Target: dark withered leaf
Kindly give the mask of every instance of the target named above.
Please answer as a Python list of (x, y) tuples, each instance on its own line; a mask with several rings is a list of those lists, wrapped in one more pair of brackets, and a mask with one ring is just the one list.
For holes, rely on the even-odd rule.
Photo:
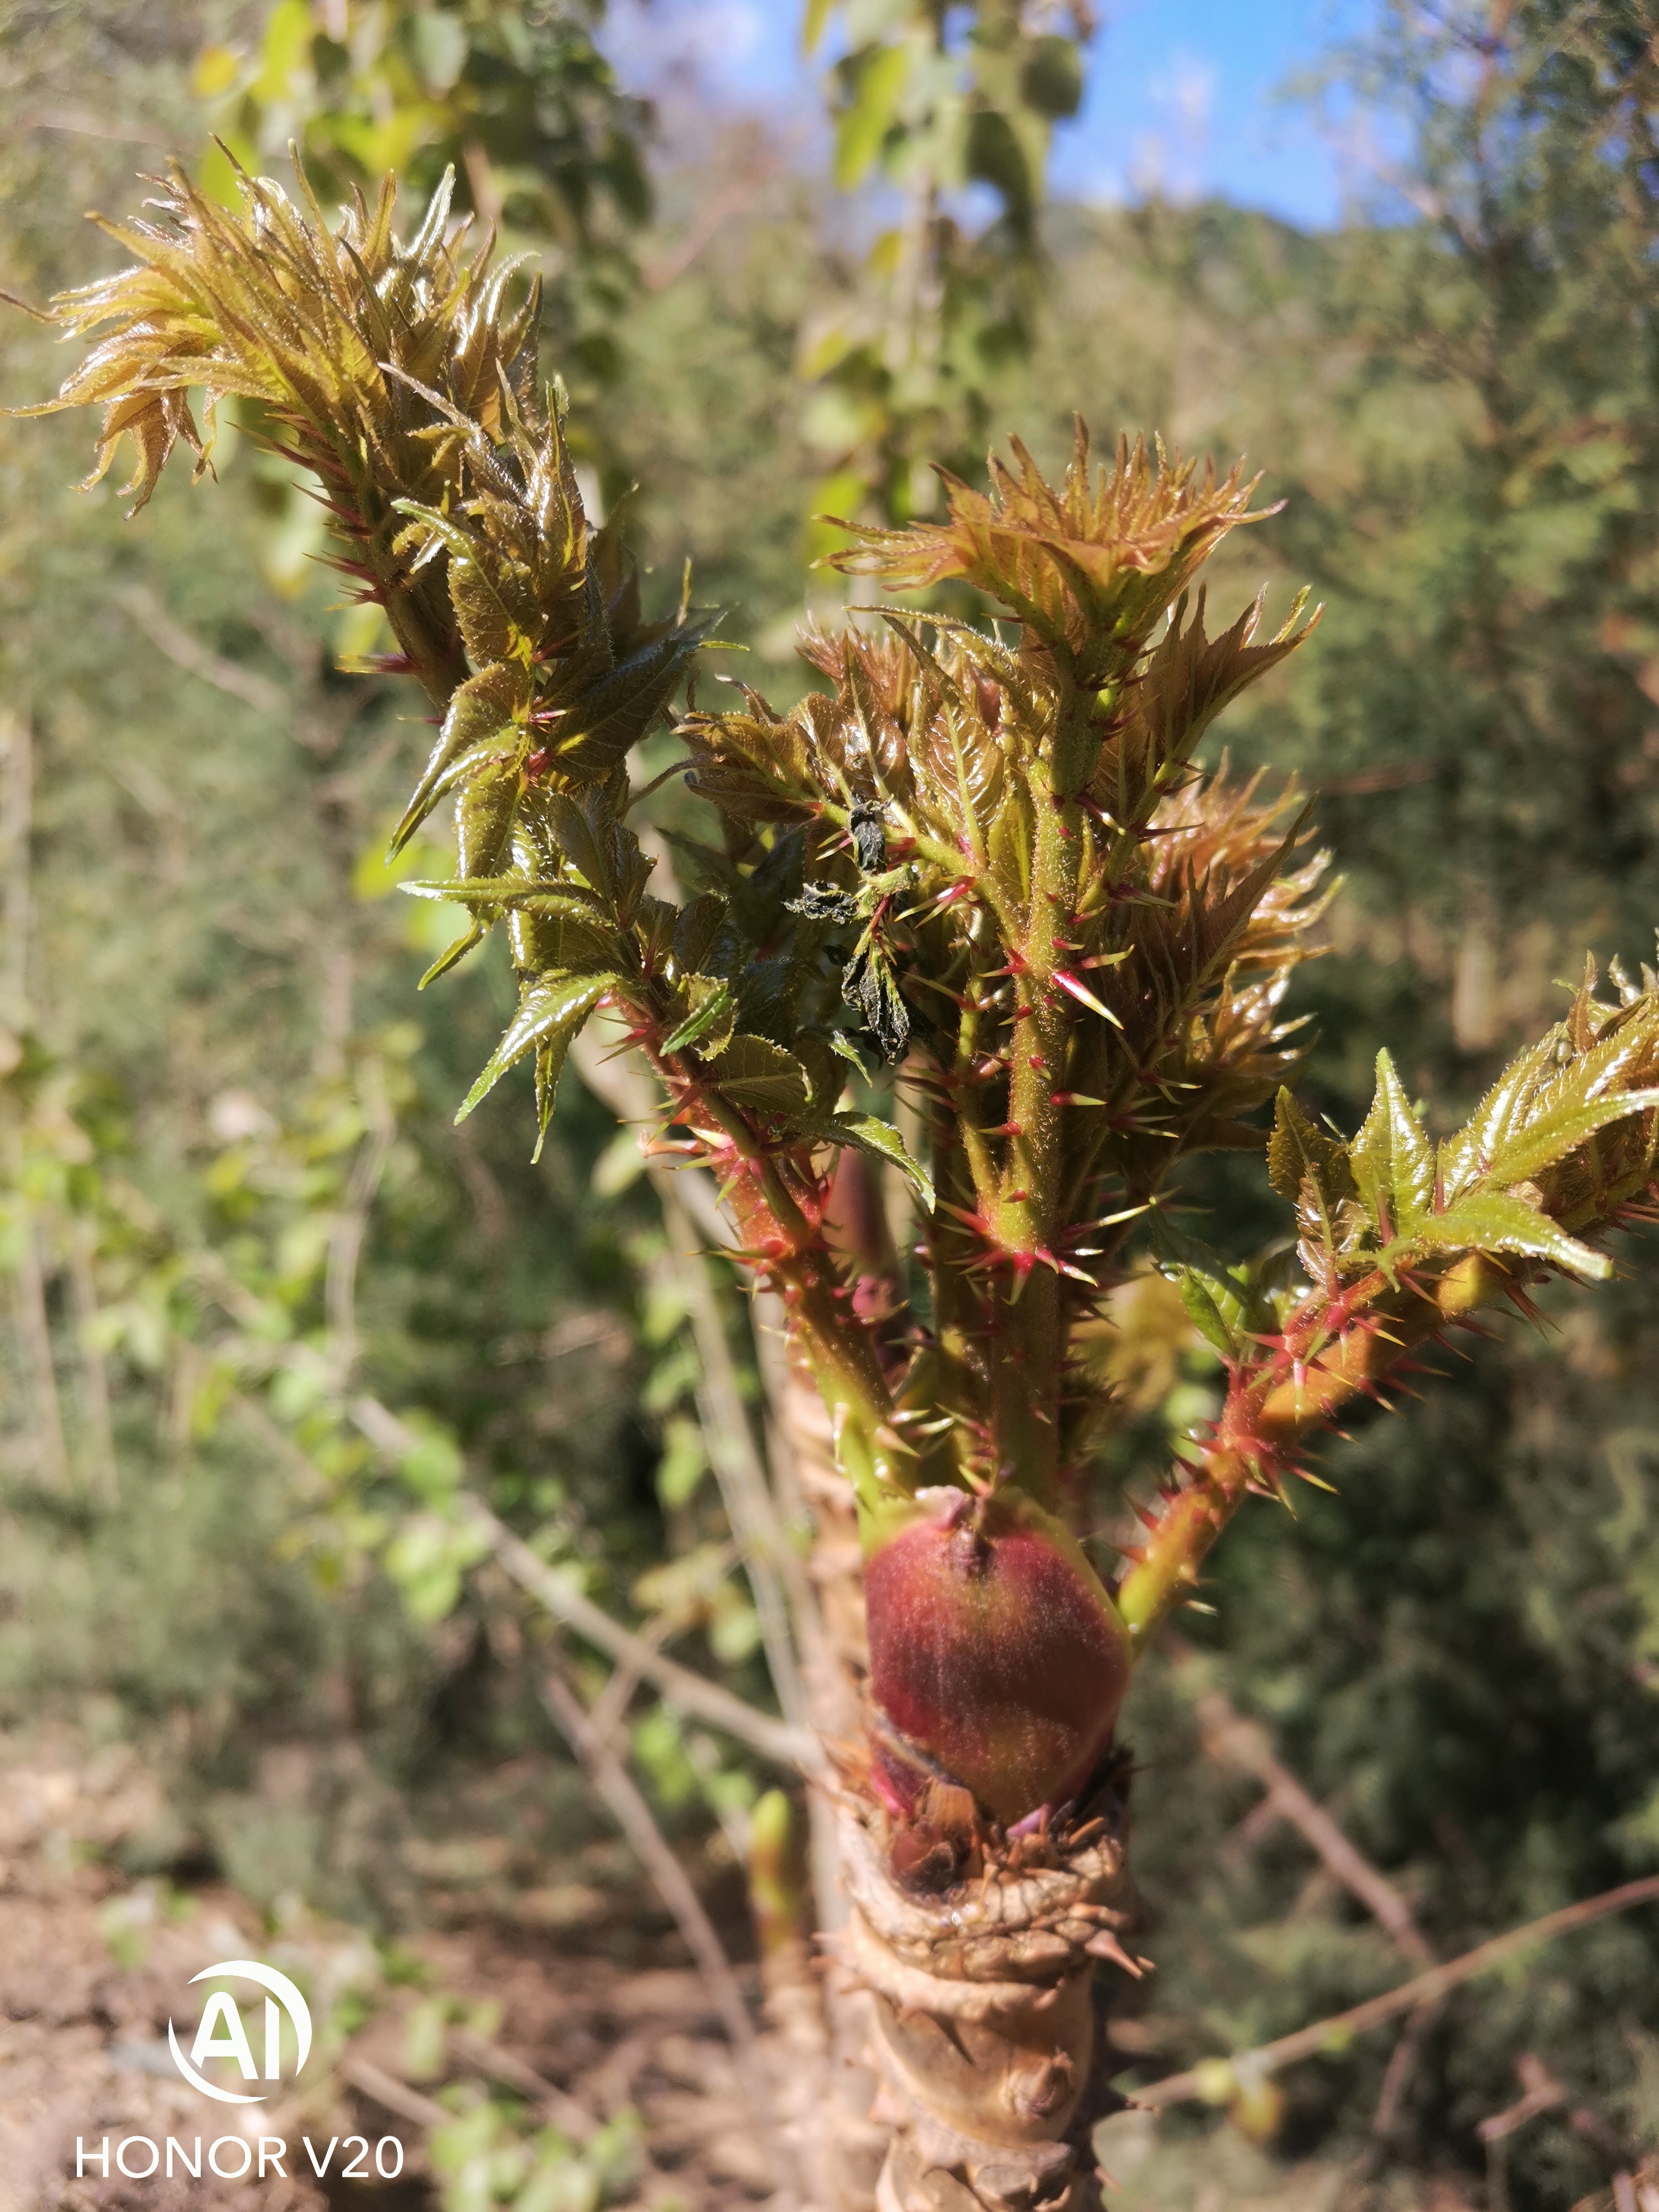
[(842, 991), (845, 1000), (858, 1008), (884, 1059), (890, 1065), (902, 1060), (908, 1048), (911, 1026), (910, 1016), (898, 988), (890, 960), (878, 945), (871, 939), (860, 946), (843, 971)]
[(854, 896), (834, 884), (809, 881), (803, 884), (800, 896), (786, 902), (787, 910), (813, 921), (835, 923), (850, 923), (857, 918), (857, 906)]
[(848, 826), (856, 859), (861, 870), (867, 875), (879, 872), (885, 865), (884, 820), (879, 809), (861, 805), (853, 810)]

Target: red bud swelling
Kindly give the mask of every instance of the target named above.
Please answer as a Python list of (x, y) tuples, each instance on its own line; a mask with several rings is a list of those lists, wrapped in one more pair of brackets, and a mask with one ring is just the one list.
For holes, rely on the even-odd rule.
[[(1080, 1548), (1063, 1527), (1018, 1492), (977, 1499), (955, 1489), (926, 1492), (880, 1527), (865, 1566), (873, 1704), (891, 1729), (973, 1795), (1005, 1829), (1080, 1790), (1109, 1741), (1132, 1669), (1129, 1632)], [(908, 1813), (929, 1777), (878, 1729), (875, 1747), (878, 1782), (893, 1810)]]

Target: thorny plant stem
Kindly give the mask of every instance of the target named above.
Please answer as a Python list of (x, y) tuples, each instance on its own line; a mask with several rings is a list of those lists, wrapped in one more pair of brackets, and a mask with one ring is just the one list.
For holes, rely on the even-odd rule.
[(661, 1031), (656, 1010), (629, 1007), (647, 1059), (673, 1101), (673, 1118), (716, 1131), (708, 1157), (752, 1267), (780, 1293), (794, 1334), (835, 1422), (842, 1463), (856, 1487), (872, 1500), (882, 1490), (904, 1487), (902, 1467), (886, 1425), (893, 1403), (869, 1328), (853, 1310), (850, 1285), (825, 1236), (822, 1218), (823, 1185), (805, 1151), (793, 1159), (758, 1134), (745, 1115), (729, 1103), (686, 1057), (665, 1058), (654, 1048), (652, 1030)]
[(1370, 1391), (1407, 1355), (1458, 1322), (1521, 1288), (1522, 1272), (1488, 1255), (1472, 1253), (1435, 1275), (1418, 1275), (1405, 1287), (1377, 1273), (1346, 1289), (1309, 1298), (1261, 1360), (1233, 1369), (1223, 1411), (1182, 1487), (1171, 1498), (1117, 1592), (1119, 1608), (1140, 1645), (1170, 1610), (1196, 1592), (1200, 1564), (1228, 1522), (1251, 1492), (1275, 1493), (1296, 1470), (1295, 1449), (1309, 1433), (1357, 1395)]
[(998, 1234), (1012, 1269), (1001, 1351), (994, 1366), (994, 1415), (999, 1468), (1006, 1463), (1039, 1504), (1055, 1505), (1060, 1480), (1058, 1407), (1064, 1338), (1058, 1255), (1064, 1176), (1063, 1109), (1053, 1095), (1064, 1084), (1074, 1007), (1054, 979), (1065, 965), (1063, 944), (1076, 907), (1082, 813), (1075, 800), (1042, 793), (1039, 780), (1034, 799), (1036, 818), (1023, 945), (1014, 982), (1016, 1008), (1009, 1089), (1010, 1145), (997, 1217)]

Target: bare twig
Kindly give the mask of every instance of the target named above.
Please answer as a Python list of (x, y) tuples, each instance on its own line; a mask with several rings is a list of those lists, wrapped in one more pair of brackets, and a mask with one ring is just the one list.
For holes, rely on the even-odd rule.
[[(750, 1544), (749, 1559), (763, 1569), (768, 1556), (779, 1571), (793, 1618), (787, 1679), (799, 1686), (791, 1692), (775, 1670), (780, 1700), (793, 1719), (789, 1698), (798, 1697), (799, 1718), (807, 1718), (812, 1705), (795, 1654), (805, 1654), (808, 1678), (827, 1680), (836, 1673), (822, 1604), (783, 1525), (806, 1510), (787, 1418), (792, 1389), (783, 1310), (775, 1292), (756, 1287), (750, 1316), (768, 1405), (767, 1441), (773, 1482), (762, 1472), (732, 1377), (730, 1398), (739, 1419), (730, 1425), (748, 1444), (747, 1462), (732, 1485), (714, 1449), (720, 1424), (713, 1405), (705, 1428), (735, 1534)], [(622, 1123), (649, 1127), (663, 1111), (659, 1089), (634, 1053), (607, 1048), (601, 1034), (592, 1029), (578, 1035), (571, 1053), (585, 1084)], [(647, 1170), (662, 1201), (672, 1242), (684, 1246), (675, 1221), (687, 1218), (708, 1249), (725, 1250), (734, 1235), (711, 1178), (702, 1170), (671, 1169), (665, 1162), (647, 1160)], [(844, 1906), (840, 1887), (838, 1827), (829, 1802), (813, 1790), (807, 1799), (818, 1925), (838, 1926)], [(711, 1352), (718, 1372), (730, 1376), (730, 1359), (710, 1298), (708, 1319), (696, 1298), (691, 1301), (706, 1376)], [(757, 1558), (750, 1534), (757, 1512), (763, 1530), (763, 1548)], [(805, 1771), (821, 1773), (824, 1760), (814, 1737), (814, 1763)]]
[(18, 715), (0, 716), (0, 743), (3, 743), (5, 768), (3, 797), (0, 799), (0, 844), (4, 867), (3, 959), (0, 963), (0, 986), (4, 994), (0, 1019), (20, 1027), (27, 1018), (28, 945), (32, 919), (30, 850), (32, 813), (32, 728), (27, 719)]
[[(576, 1035), (569, 1054), (585, 1085), (622, 1124), (645, 1127), (658, 1121), (665, 1109), (657, 1086), (633, 1054), (608, 1045), (597, 1023)], [(670, 1180), (678, 1201), (708, 1249), (724, 1249), (732, 1238), (732, 1225), (720, 1206), (714, 1182), (704, 1170), (691, 1168), (674, 1170), (658, 1163), (652, 1174), (659, 1189), (658, 1176)]]
[[(669, 1241), (682, 1276), (702, 1376), (700, 1411), (710, 1457), (734, 1534), (742, 1547), (775, 1687), (787, 1719), (804, 1725), (806, 1708), (791, 1621), (810, 1624), (817, 1606), (803, 1564), (789, 1540), (751, 1431), (721, 1322), (714, 1287), (696, 1238), (719, 1250), (726, 1248), (732, 1231), (707, 1174), (696, 1170), (673, 1170), (659, 1161), (647, 1160), (647, 1170), (662, 1206)], [(573, 1056), (585, 1083), (624, 1123), (649, 1124), (661, 1109), (657, 1088), (632, 1058), (608, 1053), (598, 1037), (584, 1031), (573, 1045)]]
[(357, 1267), (372, 1206), (396, 1137), (396, 1127), (378, 1061), (365, 1060), (358, 1084), (368, 1124), (352, 1166), (344, 1204), (336, 1216), (329, 1237), (325, 1290), (325, 1307), (330, 1337), (329, 1352), (337, 1388), (344, 1389), (356, 1364), (356, 1286)]
[(646, 1800), (612, 1750), (597, 1738), (579, 1698), (559, 1671), (552, 1668), (543, 1678), (541, 1693), (544, 1705), (577, 1756), (593, 1790), (610, 1809), (673, 1917), (700, 1970), (709, 1996), (732, 2046), (734, 2062), (758, 2121), (768, 2126), (770, 2100), (759, 2060), (754, 2027), (723, 1945), (690, 1881), (659, 1828)]
[[(589, 1722), (595, 1741), (608, 1744), (623, 1719), (634, 1694), (643, 1679), (637, 1659), (617, 1661), (610, 1678), (590, 1709)], [(674, 1628), (671, 1616), (660, 1613), (636, 1632), (641, 1655), (658, 1652)]]
[(452, 2031), (452, 2039), (459, 2056), (479, 2071), (533, 2100), (566, 2136), (579, 2143), (586, 2141), (597, 2130), (598, 2121), (578, 2100), (548, 2080), (521, 2058), (471, 2029), (459, 2026)]
[(453, 2114), (366, 2057), (349, 2051), (340, 2059), (337, 2070), (343, 2080), (387, 2110), (428, 2131), (451, 2124)]
[[(778, 1764), (814, 1775), (824, 1771), (824, 1757), (814, 1735), (753, 1708), (719, 1685), (666, 1658), (575, 1589), (544, 1562), (474, 1494), (462, 1492), (459, 1509), (483, 1538), (507, 1573), (562, 1623), (616, 1661), (631, 1664), (668, 1704), (732, 1735)], [(362, 1394), (351, 1401), (349, 1412), (360, 1430), (395, 1462), (418, 1441), (388, 1408)]]
[(480, 225), (488, 231), (499, 227), (502, 206), (502, 194), (485, 148), (476, 137), (469, 136), (463, 144), (462, 157), (469, 189)]
[(290, 723), (294, 718), (294, 705), (284, 688), (244, 665), (213, 651), (173, 619), (154, 592), (142, 585), (112, 586), (111, 596), (153, 644), (176, 665), (271, 719)]
[(1417, 762), (1363, 772), (1320, 783), (1316, 793), (1319, 799), (1379, 794), (1428, 782), (1443, 772), (1440, 762)]
[(89, 1437), (94, 1487), (104, 1503), (113, 1504), (118, 1494), (118, 1469), (114, 1443), (107, 1380), (102, 1352), (97, 1340), (98, 1302), (88, 1243), (82, 1236), (74, 1235), (70, 1238), (67, 1273), (76, 1312), (76, 1334), (80, 1356), (86, 1419)]
[[(325, 1493), (330, 1486), (327, 1478), (289, 1433), (278, 1424), (256, 1399), (240, 1390), (232, 1390), (226, 1401), (276, 1456), (283, 1461), (302, 1486), (305, 1494), (313, 1498)], [(196, 1348), (181, 1341), (181, 1355)]]
[(149, 145), (170, 149), (174, 143), (165, 132), (148, 126), (100, 117), (80, 108), (58, 107), (34, 111), (21, 118), (18, 126), (21, 131), (44, 131), (91, 137), (109, 142)]
[(1393, 2136), (1402, 2102), (1430, 2027), (1438, 2014), (1444, 1999), (1432, 1999), (1417, 2008), (1409, 2016), (1389, 2057), (1371, 2125), (1371, 2134), (1376, 2145), (1384, 2144)]
[(25, 1222), (21, 1251), (15, 1275), (17, 1321), (28, 1367), (40, 1469), (44, 1482), (57, 1491), (69, 1488), (70, 1470), (48, 1313), (38, 1227), (32, 1219)]
[[(824, 1773), (827, 1763), (816, 1736), (746, 1704), (724, 1687), (664, 1656), (647, 1638), (617, 1622), (551, 1569), (474, 1493), (462, 1492), (457, 1505), (508, 1576), (565, 1626), (650, 1684), (665, 1703), (745, 1743), (768, 1760), (812, 1778)], [(416, 1446), (419, 1439), (388, 1407), (366, 1393), (351, 1398), (347, 1411), (356, 1426), (394, 1466)], [(295, 1466), (326, 1487), (326, 1480), (294, 1439), (286, 1437), (250, 1399), (240, 1403)], [(289, 1348), (286, 1364), (316, 1374), (324, 1367), (319, 1355), (302, 1346)], [(201, 1271), (228, 1304), (241, 1287), (210, 1267)], [(241, 1296), (257, 1312), (257, 1302), (244, 1291)]]
[(672, 1175), (653, 1176), (684, 1290), (702, 1371), (698, 1396), (704, 1435), (732, 1532), (740, 1547), (757, 1612), (773, 1684), (787, 1719), (805, 1726), (805, 1703), (790, 1619), (807, 1617), (814, 1602), (802, 1564), (786, 1536), (749, 1423), (709, 1268), (696, 1247)]
[(1352, 2037), (1433, 2000), (1518, 1955), (1607, 1916), (1659, 1900), (1659, 1876), (1650, 1876), (1628, 1883), (1514, 1929), (1373, 1999), (1256, 2049), (1168, 2077), (1133, 2093), (1135, 2104), (1156, 2110), (1190, 2100), (1213, 2101), (1218, 2067), (1260, 2080), (1304, 2057), (1344, 2048)]
[[(1427, 1966), (1437, 1956), (1416, 1925), (1405, 1899), (1351, 1841), (1333, 1818), (1278, 1759), (1265, 1729), (1240, 1713), (1221, 1691), (1211, 1687), (1195, 1698), (1195, 1709), (1204, 1749), (1210, 1757), (1261, 1782), (1267, 1793), (1262, 1812), (1270, 1808), (1297, 1828), (1334, 1876), (1364, 1905), (1407, 1956)], [(1179, 1676), (1192, 1652), (1176, 1638), (1166, 1639)]]
[(660, 259), (642, 268), (641, 282), (648, 293), (664, 290), (688, 270), (702, 254), (726, 221), (742, 209), (783, 170), (791, 146), (769, 149), (765, 156), (729, 182), (708, 202), (684, 237)]
[(635, 1634), (573, 1589), (479, 1501), (469, 1495), (463, 1499), (463, 1510), (490, 1542), (494, 1554), (507, 1573), (567, 1626), (617, 1662), (630, 1663), (670, 1706), (691, 1715), (745, 1743), (769, 1760), (815, 1777), (825, 1769), (824, 1755), (812, 1733), (759, 1711), (718, 1685), (653, 1650)]
[(1534, 2118), (1555, 2109), (1566, 2101), (1568, 2092), (1532, 2052), (1524, 2052), (1516, 2060), (1516, 2069), (1524, 2094), (1508, 2107), (1480, 2122), (1476, 2130), (1479, 2139), (1489, 2144), (1507, 2137)]

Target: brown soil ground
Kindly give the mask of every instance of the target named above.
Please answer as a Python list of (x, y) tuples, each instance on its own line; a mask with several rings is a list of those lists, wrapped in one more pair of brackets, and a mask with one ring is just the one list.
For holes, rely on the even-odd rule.
[[(696, 1972), (677, 1964), (620, 1965), (548, 1935), (485, 1915), (400, 1943), (392, 1971), (358, 1931), (297, 1911), (276, 1930), (232, 1889), (216, 1882), (183, 1890), (124, 1876), (112, 1860), (112, 1846), (154, 1817), (155, 1786), (125, 1752), (77, 1759), (70, 1746), (0, 1742), (0, 2212), (176, 2212), (209, 2205), (230, 2212), (435, 2212), (445, 2191), (427, 2151), (429, 2130), (493, 2100), (510, 2141), (556, 2124), (576, 2151), (617, 2116), (639, 2115), (642, 2145), (610, 2200), (684, 2212), (732, 2212), (770, 2193), (753, 2125)], [(166, 2042), (168, 2017), (194, 2022), (200, 2003), (189, 1978), (210, 1961), (239, 1956), (266, 1959), (309, 1984), (317, 2045), (302, 2080), (246, 2127), (291, 2145), (283, 2180), (134, 2179), (75, 2174), (77, 2136), (94, 2151), (131, 2136), (212, 2142), (240, 2130), (246, 2108), (211, 2107), (174, 2072)], [(348, 2181), (310, 2179), (300, 2145), (355, 2135), (405, 2145), (403, 2179)], [(234, 2142), (219, 2151), (222, 2167), (241, 2162)]]

